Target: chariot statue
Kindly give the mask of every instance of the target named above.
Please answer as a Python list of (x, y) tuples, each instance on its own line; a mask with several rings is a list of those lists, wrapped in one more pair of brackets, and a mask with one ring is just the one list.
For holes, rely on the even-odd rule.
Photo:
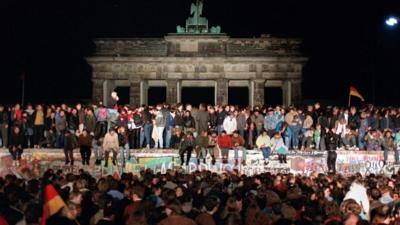
[(187, 18), (185, 27), (179, 26), (176, 27), (177, 32), (178, 34), (187, 33), (198, 34), (211, 33), (216, 34), (221, 33), (221, 29), (220, 26), (213, 27), (209, 30), (208, 19), (204, 17), (202, 17), (203, 9), (203, 0), (197, 0), (191, 4), (190, 13), (191, 17)]

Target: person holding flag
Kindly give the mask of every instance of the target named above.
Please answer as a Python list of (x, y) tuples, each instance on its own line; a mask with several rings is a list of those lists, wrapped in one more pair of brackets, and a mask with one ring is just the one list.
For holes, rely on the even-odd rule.
[(79, 225), (76, 219), (78, 215), (78, 211), (77, 206), (75, 203), (69, 201), (65, 203), (52, 184), (50, 184), (45, 187), (44, 193), (43, 212), (42, 218), (41, 225), (57, 225), (61, 224), (66, 225)]

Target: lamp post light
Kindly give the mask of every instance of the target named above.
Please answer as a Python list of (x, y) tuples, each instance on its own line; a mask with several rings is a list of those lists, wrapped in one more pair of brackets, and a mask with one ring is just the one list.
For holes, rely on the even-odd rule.
[(387, 26), (388, 26), (392, 27), (398, 25), (400, 18), (391, 16), (392, 17), (387, 18), (385, 22)]

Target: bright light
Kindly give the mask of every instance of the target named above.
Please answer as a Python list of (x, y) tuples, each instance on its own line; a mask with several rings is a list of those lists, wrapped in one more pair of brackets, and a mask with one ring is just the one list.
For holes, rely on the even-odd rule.
[(394, 26), (398, 24), (398, 19), (394, 17), (391, 17), (386, 20), (386, 24), (389, 26)]

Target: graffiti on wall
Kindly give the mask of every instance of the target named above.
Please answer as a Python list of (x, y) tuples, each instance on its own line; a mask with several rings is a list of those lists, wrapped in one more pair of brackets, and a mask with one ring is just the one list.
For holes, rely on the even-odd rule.
[[(173, 169), (180, 166), (180, 160), (179, 155), (171, 150), (167, 151), (163, 150), (159, 152), (155, 150), (146, 152), (133, 152), (131, 159), (126, 161), (124, 168), (120, 159), (115, 167), (110, 161), (107, 168), (94, 164), (94, 158), (89, 166), (82, 166), (78, 152), (74, 153), (75, 162), (74, 166), (65, 165), (64, 156), (61, 150), (45, 150), (40, 150), (26, 151), (23, 155), (21, 162), (19, 166), (14, 166), (10, 155), (4, 151), (0, 151), (0, 177), (9, 174), (15, 174), (18, 176), (27, 178), (38, 177), (50, 168), (54, 170), (61, 170), (65, 173), (78, 173), (82, 169), (89, 171), (96, 178), (106, 175), (120, 174), (124, 172), (129, 172), (138, 175), (141, 170), (146, 169), (150, 169), (156, 172), (164, 173), (169, 169)], [(287, 163), (280, 164), (276, 156), (273, 153), (267, 165), (259, 151), (248, 151), (246, 165), (235, 164), (233, 153), (231, 150), (228, 164), (222, 164), (219, 159), (215, 165), (211, 165), (211, 158), (207, 156), (207, 162), (198, 164), (194, 154), (192, 156), (189, 165), (184, 168), (189, 172), (200, 170), (208, 170), (219, 173), (236, 169), (242, 174), (251, 175), (267, 172), (274, 173), (282, 173), (309, 174), (313, 172), (324, 173), (328, 171), (326, 164), (326, 152), (304, 152), (290, 153), (287, 157)], [(373, 173), (390, 175), (398, 172), (400, 166), (394, 163), (394, 155), (389, 155), (388, 163), (384, 164), (383, 152), (345, 151), (338, 151), (336, 166), (337, 171), (344, 175), (350, 175), (356, 173), (360, 173), (364, 175)], [(241, 160), (241, 155), (239, 155), (239, 163)]]

